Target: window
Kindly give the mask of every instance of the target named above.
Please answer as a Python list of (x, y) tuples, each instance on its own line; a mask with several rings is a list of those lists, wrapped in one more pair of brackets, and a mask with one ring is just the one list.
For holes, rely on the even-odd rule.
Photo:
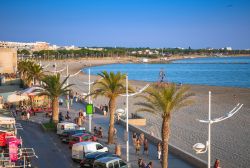
[(96, 149), (98, 150), (103, 149), (103, 146), (99, 144), (96, 144)]
[(119, 163), (120, 163), (120, 167), (128, 165), (122, 160), (120, 160)]
[[(94, 165), (95, 168), (106, 168), (106, 165), (103, 163), (96, 162)], [(113, 168), (112, 166), (111, 168)]]
[(108, 168), (113, 168), (113, 164), (111, 163), (109, 163), (108, 166)]
[(116, 161), (114, 163), (114, 168), (119, 168), (119, 163), (120, 162)]

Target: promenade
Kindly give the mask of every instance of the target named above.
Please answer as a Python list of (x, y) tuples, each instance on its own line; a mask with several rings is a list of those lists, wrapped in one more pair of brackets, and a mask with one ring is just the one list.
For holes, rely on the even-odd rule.
[[(139, 158), (143, 159), (145, 163), (149, 163), (151, 160), (153, 163), (153, 167), (159, 168), (161, 167), (161, 163), (160, 162), (157, 158), (157, 149), (155, 145), (150, 142), (149, 143), (149, 156), (144, 155), (142, 154), (143, 150), (142, 146), (141, 149), (139, 156), (135, 154), (135, 149), (132, 142), (131, 136), (132, 132), (130, 130), (130, 144), (129, 148), (130, 152), (130, 163), (133, 168), (137, 168), (137, 162)], [(92, 131), (95, 125), (98, 129), (98, 127), (102, 127), (104, 132), (104, 136), (101, 140), (100, 138), (99, 140), (103, 145), (108, 147), (111, 152), (115, 152), (115, 145), (108, 145), (106, 144), (108, 135), (109, 118), (110, 117), (101, 115), (102, 114), (95, 113), (92, 118)], [(123, 126), (115, 124), (115, 128), (117, 129), (117, 138), (115, 139), (116, 143), (120, 144), (122, 149), (122, 157), (126, 162), (126, 143), (124, 140), (124, 135), (125, 129)], [(192, 168), (193, 166), (191, 165), (179, 158), (170, 153), (169, 154), (169, 167), (172, 168)], [(84, 109), (84, 105), (81, 103), (73, 103), (73, 105), (70, 109), (70, 113), (71, 121), (77, 116), (80, 109)], [(45, 122), (49, 120), (50, 119), (46, 118), (44, 113), (39, 113), (35, 116), (31, 116), (30, 120), (34, 122), (39, 123)], [(67, 110), (65, 104), (62, 106), (60, 106), (60, 113), (61, 111), (65, 117), (65, 115)], [(88, 118), (83, 125), (88, 131)]]

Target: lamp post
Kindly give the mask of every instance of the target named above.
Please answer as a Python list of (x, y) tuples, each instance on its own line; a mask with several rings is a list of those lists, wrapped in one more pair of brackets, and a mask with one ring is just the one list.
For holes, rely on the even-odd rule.
[(143, 92), (149, 85), (150, 84), (148, 84), (140, 90), (137, 92), (129, 94), (128, 91), (128, 75), (126, 75), (126, 94), (122, 94), (119, 96), (125, 96), (126, 98), (126, 132), (127, 136), (126, 143), (126, 161), (129, 162), (129, 134), (128, 119), (128, 98), (136, 95)]
[[(67, 98), (67, 109), (69, 112), (69, 93), (68, 91)], [(66, 67), (66, 71), (67, 77), (68, 77), (68, 63)], [(69, 83), (69, 78), (68, 78), (67, 79), (66, 84), (68, 87)]]
[[(95, 82), (91, 82), (90, 79), (90, 69), (88, 69), (89, 73), (88, 78), (88, 82), (82, 82), (87, 85), (88, 85), (88, 95), (90, 95), (91, 85), (92, 84)], [(91, 126), (92, 118), (92, 114), (89, 114), (89, 132), (91, 132)], [(89, 105), (91, 102), (92, 104), (90, 96), (88, 96), (88, 101)]]
[(208, 125), (208, 139), (205, 145), (201, 143), (196, 143), (193, 147), (193, 148), (196, 152), (196, 154), (206, 153), (207, 150), (208, 152), (208, 168), (210, 168), (211, 160), (211, 125), (214, 123), (216, 123), (227, 119), (231, 117), (235, 114), (242, 108), (243, 104), (238, 103), (231, 111), (227, 113), (223, 116), (218, 118), (212, 119), (211, 118), (211, 91), (209, 91), (209, 105), (208, 116), (208, 120), (197, 120), (202, 123), (207, 123)]

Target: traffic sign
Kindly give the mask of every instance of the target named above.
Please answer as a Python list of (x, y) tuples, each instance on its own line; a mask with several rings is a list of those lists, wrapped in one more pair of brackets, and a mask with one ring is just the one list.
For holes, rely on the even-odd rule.
[(93, 107), (94, 109), (93, 104), (87, 104), (86, 107), (86, 114), (91, 115), (93, 114)]

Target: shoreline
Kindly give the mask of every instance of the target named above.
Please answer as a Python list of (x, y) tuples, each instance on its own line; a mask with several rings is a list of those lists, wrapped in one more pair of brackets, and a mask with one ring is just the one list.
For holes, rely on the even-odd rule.
[[(250, 139), (250, 131), (246, 125), (250, 125), (250, 88), (226, 87), (218, 86), (196, 85), (185, 85), (190, 87), (190, 91), (196, 94), (195, 95), (196, 103), (192, 106), (180, 110), (174, 113), (171, 120), (171, 128), (170, 143), (203, 160), (206, 161), (207, 159), (206, 155), (196, 155), (192, 148), (195, 143), (200, 142), (204, 143), (207, 138), (207, 125), (199, 123), (196, 119), (206, 119), (208, 111), (208, 91), (212, 91), (212, 117), (218, 117), (223, 115), (234, 107), (236, 102), (232, 95), (237, 95), (237, 101), (244, 104), (243, 108), (232, 119), (216, 124), (212, 126), (212, 161), (216, 158), (220, 158), (223, 167), (250, 167), (250, 157), (245, 149), (250, 149), (250, 144), (245, 140)], [(67, 64), (69, 64), (69, 73), (73, 74), (82, 69), (91, 66), (96, 66), (106, 64), (111, 64), (125, 62), (130, 60), (109, 60), (105, 59), (101, 60), (82, 60), (61, 61), (57, 61), (59, 70)], [(158, 116), (153, 116), (147, 113), (139, 114), (147, 119), (147, 126), (141, 128), (148, 132), (153, 131), (156, 137), (159, 137), (160, 124), (161, 118)], [(80, 93), (87, 92), (87, 86), (80, 81), (88, 81), (88, 74), (80, 73), (81, 74), (70, 79), (70, 83), (74, 83), (74, 90)], [(149, 82), (133, 80), (129, 80), (131, 85), (138, 89), (142, 87)], [(130, 97), (129, 102), (129, 112), (132, 113), (138, 108), (132, 104), (138, 99)], [(94, 102), (95, 106), (99, 106), (108, 103), (104, 97), (99, 97)], [(117, 101), (117, 108), (123, 108), (124, 106), (125, 98), (121, 98), (119, 97)], [(96, 80), (98, 76), (91, 75), (91, 80)]]

